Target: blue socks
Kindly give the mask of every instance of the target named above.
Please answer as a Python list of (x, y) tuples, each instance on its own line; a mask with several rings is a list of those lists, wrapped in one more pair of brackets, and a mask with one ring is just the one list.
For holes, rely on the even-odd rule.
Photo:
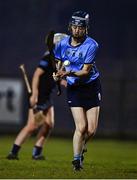
[(81, 155), (75, 155), (74, 158), (74, 160), (80, 160), (81, 162)]
[(42, 147), (36, 146), (34, 146), (32, 154), (33, 156), (37, 156), (41, 155), (42, 151)]

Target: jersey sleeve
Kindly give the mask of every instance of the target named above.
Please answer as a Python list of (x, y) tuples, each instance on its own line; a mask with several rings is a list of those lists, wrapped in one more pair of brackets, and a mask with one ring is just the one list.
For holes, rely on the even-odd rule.
[(49, 62), (49, 53), (47, 51), (43, 56), (39, 62), (39, 63), (38, 67), (44, 70), (44, 71), (48, 68)]
[(95, 58), (98, 48), (98, 44), (94, 44), (90, 46), (87, 52), (86, 57), (84, 62), (85, 64), (89, 64), (94, 63), (92, 62), (96, 59)]

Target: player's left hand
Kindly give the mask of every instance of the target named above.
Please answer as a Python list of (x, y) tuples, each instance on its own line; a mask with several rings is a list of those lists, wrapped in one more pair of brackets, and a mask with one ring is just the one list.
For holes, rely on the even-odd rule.
[(60, 84), (66, 88), (67, 86), (67, 81), (64, 79), (63, 78), (60, 82)]
[(56, 76), (61, 78), (65, 77), (69, 75), (69, 72), (60, 70), (56, 73)]

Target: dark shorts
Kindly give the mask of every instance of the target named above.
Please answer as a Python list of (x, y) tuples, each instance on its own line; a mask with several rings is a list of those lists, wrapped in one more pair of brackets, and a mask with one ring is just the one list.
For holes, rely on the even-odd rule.
[[(38, 98), (38, 102), (36, 106), (35, 110), (39, 110), (37, 111), (41, 110), (45, 110), (51, 107), (52, 105), (53, 107), (53, 101), (51, 97), (49, 96), (40, 95)], [(31, 108), (30, 104), (29, 103), (29, 108)]]
[(41, 99), (43, 100), (38, 100), (37, 106), (37, 110), (45, 110), (51, 107), (52, 105), (53, 107), (53, 102), (51, 98), (50, 97), (46, 98), (48, 97)]
[(82, 85), (68, 85), (67, 92), (67, 100), (70, 107), (82, 107), (87, 110), (93, 107), (95, 107), (100, 106), (101, 100), (102, 91), (101, 90), (101, 86), (99, 78), (96, 79), (90, 83)]

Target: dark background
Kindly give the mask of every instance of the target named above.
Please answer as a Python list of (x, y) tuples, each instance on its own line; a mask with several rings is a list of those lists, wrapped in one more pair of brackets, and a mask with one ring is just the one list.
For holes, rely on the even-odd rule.
[[(71, 15), (74, 11), (81, 10), (89, 12), (90, 16), (90, 26), (89, 35), (93, 37), (100, 45), (100, 49), (97, 56), (97, 66), (100, 71), (103, 91), (103, 98), (98, 131), (97, 132), (97, 137), (137, 138), (137, 68), (137, 47), (136, 43), (137, 39), (137, 17), (136, 13), (137, 9), (137, 0), (85, 0), (87, 1), (79, 0), (58, 0), (60, 1), (52, 0), (0, 0), (0, 77), (13, 77), (22, 78), (18, 68), (21, 63), (25, 63), (30, 79), (32, 76), (33, 72), (45, 50), (45, 36), (52, 28), (57, 32), (67, 32), (68, 22)], [(56, 121), (54, 133), (63, 135), (72, 134), (74, 127), (73, 121), (65, 100), (65, 90), (63, 94), (60, 98), (54, 95), (56, 115)]]

